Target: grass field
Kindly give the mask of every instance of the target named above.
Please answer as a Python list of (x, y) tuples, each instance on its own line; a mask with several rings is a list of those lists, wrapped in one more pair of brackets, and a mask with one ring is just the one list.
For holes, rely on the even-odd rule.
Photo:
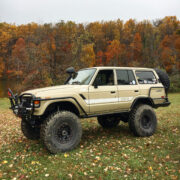
[(109, 130), (102, 129), (97, 123), (95, 118), (82, 120), (83, 134), (80, 145), (73, 151), (56, 155), (50, 155), (40, 141), (31, 141), (26, 139), (22, 134), (20, 128), (20, 119), (16, 118), (8, 108), (9, 104), (8, 99), (0, 99), (0, 179), (83, 179), (164, 179), (180, 179), (180, 94), (170, 94), (169, 97), (172, 103), (171, 106), (164, 108), (160, 108), (156, 110), (158, 119), (158, 127), (156, 132), (152, 137), (140, 138), (134, 137), (130, 131), (127, 124), (122, 123), (116, 128)]

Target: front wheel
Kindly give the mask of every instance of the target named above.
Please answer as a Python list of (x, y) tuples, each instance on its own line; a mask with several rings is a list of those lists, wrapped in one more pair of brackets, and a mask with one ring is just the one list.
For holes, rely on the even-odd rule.
[(101, 116), (96, 119), (98, 119), (98, 123), (104, 128), (111, 128), (115, 127), (119, 124), (120, 120), (118, 117), (110, 116)]
[(130, 129), (134, 134), (136, 136), (149, 136), (153, 135), (156, 129), (157, 125), (157, 120), (156, 115), (152, 107), (148, 105), (142, 104), (135, 107), (130, 114), (129, 119), (129, 125)]
[(36, 140), (40, 138), (40, 128), (35, 126), (36, 127), (32, 127), (29, 122), (25, 121), (27, 120), (22, 119), (21, 124), (21, 128), (22, 132), (26, 138), (32, 140)]
[(82, 133), (82, 129), (81, 124), (78, 117), (73, 113), (66, 111), (58, 111), (47, 118), (41, 127), (41, 138), (43, 141), (46, 147), (51, 153), (55, 154), (61, 152), (69, 151), (75, 148), (79, 143), (81, 139)]

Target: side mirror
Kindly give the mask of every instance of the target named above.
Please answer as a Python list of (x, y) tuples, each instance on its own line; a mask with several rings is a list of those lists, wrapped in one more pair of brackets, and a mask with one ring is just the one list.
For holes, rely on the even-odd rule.
[(101, 80), (98, 78), (96, 78), (93, 84), (94, 88), (98, 88), (99, 85), (101, 85)]
[(73, 74), (75, 74), (75, 69), (72, 67), (70, 67), (66, 69), (66, 73), (70, 74), (69, 75), (69, 76), (66, 80), (64, 84), (67, 84), (70, 79), (72, 78)]
[(70, 74), (70, 75), (74, 73), (75, 73), (75, 69), (72, 67), (70, 67), (66, 69), (66, 73)]

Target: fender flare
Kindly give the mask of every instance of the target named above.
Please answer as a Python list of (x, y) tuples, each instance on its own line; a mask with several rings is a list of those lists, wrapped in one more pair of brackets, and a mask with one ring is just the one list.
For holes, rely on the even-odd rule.
[(53, 100), (60, 100), (73, 99), (76, 103), (77, 105), (74, 104), (74, 105), (79, 107), (86, 116), (87, 116), (87, 113), (86, 112), (76, 99), (73, 97), (62, 97), (58, 98), (54, 98), (44, 99), (40, 99), (40, 101), (44, 101)]
[(147, 101), (146, 102), (148, 101), (147, 105), (148, 104), (149, 104), (153, 107), (154, 107), (154, 103), (152, 98), (148, 97), (138, 97), (135, 99), (134, 100), (131, 105), (130, 110), (131, 111), (137, 102), (138, 104), (138, 101), (143, 101), (141, 102), (145, 101), (143, 102)]

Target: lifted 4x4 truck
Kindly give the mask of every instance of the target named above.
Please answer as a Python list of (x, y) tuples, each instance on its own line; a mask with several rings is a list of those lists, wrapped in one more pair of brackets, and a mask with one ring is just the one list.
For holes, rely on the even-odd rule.
[(82, 134), (82, 129), (80, 121), (80, 118), (84, 118), (97, 117), (98, 123), (104, 128), (111, 128), (117, 126), (120, 121), (127, 122), (129, 123), (129, 127), (135, 136), (150, 136), (154, 134), (157, 126), (157, 119), (153, 108), (163, 107), (171, 104), (168, 100), (167, 93), (170, 83), (168, 76), (165, 72), (157, 69), (126, 67), (97, 67), (82, 69), (77, 72), (71, 67), (66, 70), (69, 76), (64, 85), (31, 90), (24, 92), (19, 95), (14, 95), (10, 89), (8, 92), (11, 104), (11, 108), (16, 115), (22, 119), (21, 124), (21, 128), (24, 135), (29, 139), (37, 139), (41, 138), (47, 149), (52, 153), (56, 153), (68, 151), (74, 149), (80, 142)]

